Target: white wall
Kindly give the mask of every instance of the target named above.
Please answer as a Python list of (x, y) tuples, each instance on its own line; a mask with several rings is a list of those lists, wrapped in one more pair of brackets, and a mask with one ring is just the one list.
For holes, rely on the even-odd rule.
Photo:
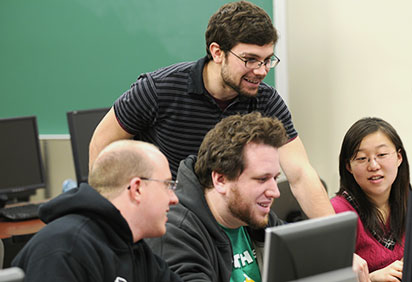
[(411, 119), (409, 115), (412, 109), (412, 0), (394, 0), (390, 1), (376, 0), (287, 0), (286, 5), (286, 21), (288, 76), (288, 103), (292, 113), (295, 125), (307, 150), (312, 164), (328, 185), (330, 195), (337, 191), (339, 182), (338, 169), (338, 156), (342, 139), (347, 129), (358, 119), (367, 116), (378, 116), (392, 124), (398, 131), (410, 156), (412, 148), (412, 133), (410, 129)]
[(44, 168), (46, 176), (46, 185), (45, 189), (38, 189), (35, 196), (34, 194), (30, 199), (32, 201), (40, 201), (46, 199), (53, 198), (61, 193), (63, 182), (67, 179), (71, 179), (76, 180), (71, 145), (69, 135), (40, 135), (40, 143)]
[[(282, 72), (277, 77), (277, 88), (290, 107), (295, 125), (308, 152), (312, 164), (327, 184), (331, 195), (338, 190), (338, 155), (342, 139), (349, 126), (361, 117), (370, 116), (378, 116), (384, 118), (396, 128), (403, 139), (406, 149), (412, 152), (412, 131), (408, 130), (411, 123), (409, 115), (412, 110), (412, 19), (412, 0), (394, 0), (390, 1), (376, 0), (274, 0), (275, 24), (279, 30), (280, 39), (277, 52), (282, 62), (277, 68)], [(63, 181), (68, 178), (75, 179), (70, 141), (51, 138), (42, 142), (48, 174), (48, 196), (54, 196), (60, 193)]]

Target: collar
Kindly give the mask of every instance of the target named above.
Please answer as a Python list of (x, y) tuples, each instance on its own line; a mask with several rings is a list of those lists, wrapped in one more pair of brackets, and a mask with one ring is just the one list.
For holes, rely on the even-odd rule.
[[(190, 70), (188, 82), (188, 92), (194, 94), (211, 96), (211, 98), (215, 99), (207, 91), (204, 85), (203, 76), (203, 71), (205, 64), (209, 62), (209, 59), (205, 56), (195, 62), (192, 66)], [(252, 101), (256, 102), (257, 97), (249, 97), (242, 95), (238, 95), (231, 101), (233, 102), (238, 101), (248, 103)], [(261, 88), (261, 86), (258, 87)]]
[(203, 94), (207, 93), (205, 87), (204, 88), (203, 75), (203, 71), (205, 64), (209, 61), (207, 57), (208, 56), (205, 56), (195, 62), (190, 71), (189, 78), (188, 89), (189, 93), (199, 94)]
[[(371, 230), (365, 226), (365, 227), (381, 245), (390, 250), (393, 250), (395, 246), (396, 242), (396, 241), (391, 233), (392, 232), (387, 232), (388, 230), (388, 225), (384, 227), (383, 228), (385, 232), (386, 233), (382, 236), (378, 234), (375, 230)], [(358, 215), (360, 215), (359, 206), (359, 205), (356, 199), (346, 190), (342, 192), (342, 196), (348, 201), (353, 208), (357, 211)]]

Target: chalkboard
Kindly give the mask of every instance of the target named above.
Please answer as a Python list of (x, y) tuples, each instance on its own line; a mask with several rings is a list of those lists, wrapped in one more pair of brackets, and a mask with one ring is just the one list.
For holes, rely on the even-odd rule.
[[(0, 0), (0, 118), (27, 115), (37, 115), (40, 134), (68, 134), (66, 115), (67, 111), (106, 107), (110, 107), (116, 99), (135, 81), (139, 74), (181, 61), (193, 61), (205, 55), (205, 45), (204, 34), (209, 17), (222, 5), (229, 1), (207, 0)], [(272, 0), (251, 1), (267, 11), (272, 16)], [(273, 86), (274, 76), (272, 70), (265, 81)]]

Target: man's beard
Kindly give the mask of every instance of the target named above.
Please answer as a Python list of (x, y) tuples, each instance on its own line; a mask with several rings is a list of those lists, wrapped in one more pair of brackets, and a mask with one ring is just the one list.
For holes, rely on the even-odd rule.
[(252, 208), (250, 208), (250, 203), (246, 203), (242, 198), (238, 191), (238, 187), (236, 185), (231, 188), (233, 195), (228, 202), (228, 207), (233, 216), (239, 219), (244, 222), (250, 227), (254, 229), (260, 229), (266, 227), (268, 223), (268, 214), (261, 222), (256, 219), (252, 218), (252, 214), (251, 212)]
[(240, 84), (236, 84), (235, 82), (230, 75), (230, 74), (227, 67), (225, 66), (223, 66), (221, 70), (221, 74), (222, 80), (224, 84), (223, 87), (225, 88), (230, 87), (240, 95), (248, 97), (255, 97), (257, 93), (257, 91), (254, 93), (247, 92), (242, 90), (240, 86)]

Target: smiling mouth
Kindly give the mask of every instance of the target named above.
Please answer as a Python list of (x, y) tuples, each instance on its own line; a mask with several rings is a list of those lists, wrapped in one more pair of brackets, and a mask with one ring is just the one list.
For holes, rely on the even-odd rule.
[(271, 206), (271, 204), (269, 203), (258, 203), (259, 206), (266, 208)]
[(383, 176), (373, 176), (369, 178), (367, 179), (369, 180), (378, 180), (383, 178)]
[(260, 82), (260, 80), (253, 80), (249, 78), (244, 78), (245, 80), (251, 83), (255, 84), (259, 84)]

